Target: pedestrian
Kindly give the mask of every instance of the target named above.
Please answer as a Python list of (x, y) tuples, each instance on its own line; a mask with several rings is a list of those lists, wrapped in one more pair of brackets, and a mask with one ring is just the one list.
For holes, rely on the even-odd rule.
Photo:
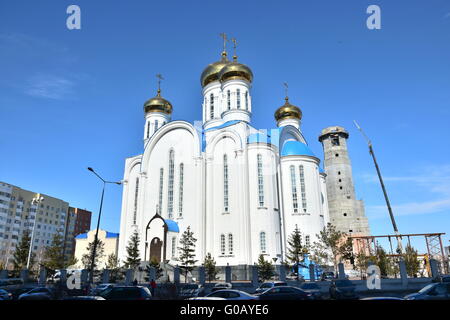
[(133, 286), (137, 286), (138, 282), (137, 279), (134, 279), (133, 284)]
[(157, 285), (154, 279), (151, 279), (150, 284), (151, 291), (152, 297), (155, 295), (155, 290), (157, 286)]

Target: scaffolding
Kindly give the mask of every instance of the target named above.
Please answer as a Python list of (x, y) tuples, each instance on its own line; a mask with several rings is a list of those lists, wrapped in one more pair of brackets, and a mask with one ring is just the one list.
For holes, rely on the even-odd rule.
[(368, 236), (351, 236), (354, 242), (354, 250), (357, 255), (361, 253), (372, 256), (376, 254), (378, 245), (376, 239), (387, 238), (390, 246), (390, 252), (389, 256), (399, 256), (396, 248), (395, 252), (392, 243), (392, 239), (397, 240), (400, 242), (406, 237), (409, 246), (411, 246), (411, 238), (423, 237), (425, 241), (427, 250), (427, 254), (418, 254), (418, 256), (427, 257), (427, 259), (435, 259), (438, 263), (440, 273), (449, 273), (448, 257), (446, 257), (442, 241), (442, 237), (446, 233), (423, 233), (421, 234), (400, 234), (390, 235)]

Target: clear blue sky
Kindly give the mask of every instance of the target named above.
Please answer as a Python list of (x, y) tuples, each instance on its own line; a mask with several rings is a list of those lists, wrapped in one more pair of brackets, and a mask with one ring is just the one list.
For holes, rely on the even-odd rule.
[[(198, 78), (206, 65), (218, 59), (221, 49), (219, 33), (224, 32), (237, 38), (239, 59), (251, 67), (255, 76), (253, 87), (253, 125), (258, 128), (274, 128), (273, 111), (284, 102), (283, 81), (289, 82), (291, 102), (301, 107), (304, 115), (302, 129), (313, 151), (322, 158), (322, 150), (317, 138), (322, 128), (333, 125), (345, 126), (350, 132), (349, 145), (358, 197), (364, 199), (373, 234), (392, 233), (392, 228), (366, 143), (352, 125), (352, 119), (358, 120), (372, 140), (389, 192), (400, 231), (404, 233), (450, 232), (450, 152), (448, 136), (450, 110), (450, 2), (445, 0), (411, 1), (358, 0), (300, 1), (91, 1), (79, 0), (39, 1), (5, 0), (0, 2), (0, 105), (1, 135), (0, 180), (31, 190), (62, 198), (74, 206), (94, 211), (93, 222), (98, 211), (101, 185), (85, 168), (91, 165), (107, 179), (118, 180), (123, 177), (124, 159), (142, 152), (143, 120), (143, 102), (155, 94), (155, 73), (164, 74), (163, 93), (174, 105), (173, 118), (192, 122), (201, 118), (201, 89)], [(118, 232), (121, 202), (121, 187), (110, 185), (107, 190), (101, 228)], [(368, 30), (366, 26), (366, 8), (372, 4), (380, 5), (382, 12), (382, 30)], [(67, 30), (66, 25), (66, 9), (72, 3), (81, 7), (81, 30)]]

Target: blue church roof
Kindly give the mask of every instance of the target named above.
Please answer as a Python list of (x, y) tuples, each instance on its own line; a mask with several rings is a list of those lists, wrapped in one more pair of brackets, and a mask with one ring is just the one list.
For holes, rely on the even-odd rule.
[(284, 144), (282, 149), (281, 156), (298, 155), (304, 155), (311, 156), (315, 157), (314, 153), (311, 150), (307, 145), (301, 142), (292, 140), (287, 140)]
[[(106, 238), (117, 238), (119, 237), (119, 233), (114, 233), (106, 231)], [(75, 237), (75, 239), (87, 239), (88, 233), (82, 233), (84, 234), (80, 234)]]
[(178, 223), (174, 221), (169, 219), (165, 219), (165, 223), (167, 224), (168, 230), (169, 231), (173, 232), (177, 232), (177, 233), (179, 232), (179, 228)]
[(75, 239), (87, 239), (87, 233), (83, 233), (85, 234), (80, 234), (75, 237)]

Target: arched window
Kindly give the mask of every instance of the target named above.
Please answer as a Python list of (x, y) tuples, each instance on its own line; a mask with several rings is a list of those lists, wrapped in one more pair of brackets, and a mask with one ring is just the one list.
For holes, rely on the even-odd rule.
[(172, 251), (172, 258), (173, 260), (176, 256), (176, 237), (172, 237), (172, 249), (171, 247)]
[(223, 159), (223, 166), (224, 186), (224, 211), (227, 212), (229, 211), (229, 195), (228, 188), (229, 182), (228, 171), (228, 167), (227, 156), (228, 155), (224, 154)]
[(171, 149), (169, 152), (169, 167), (168, 188), (168, 217), (171, 218), (173, 217), (173, 195), (174, 175), (174, 151)]
[(228, 244), (229, 254), (233, 254), (233, 236), (230, 232), (230, 234), (228, 234)]
[(158, 120), (155, 120), (155, 133), (158, 129)]
[(248, 101), (249, 103), (248, 98), (248, 91), (246, 91), (245, 94), (245, 107), (247, 111), (248, 109)]
[(304, 169), (303, 165), (301, 165), (299, 166), (300, 178), (301, 195), (302, 201), (302, 207), (306, 213), (307, 206), (306, 197), (305, 179), (304, 174)]
[(223, 233), (220, 237), (220, 238), (221, 254), (224, 255), (226, 251), (225, 244), (226, 246), (225, 240), (225, 236)]
[(266, 253), (266, 236), (265, 232), (260, 232), (260, 249), (261, 253)]
[(139, 178), (136, 178), (135, 190), (134, 205), (133, 222), (134, 225), (136, 225), (137, 215), (138, 196), (139, 184)]
[(184, 165), (185, 164), (181, 163), (179, 169), (179, 217), (181, 217), (183, 212), (183, 194), (184, 176)]
[(146, 136), (148, 140), (150, 133), (150, 121), (148, 121), (147, 124), (147, 135)]
[(241, 107), (240, 91), (240, 89), (237, 89), (236, 93), (237, 97), (237, 109), (240, 109)]
[(163, 192), (163, 175), (164, 171), (163, 168), (160, 168), (160, 174), (159, 191), (159, 208), (158, 213), (161, 214), (162, 210)]
[(231, 95), (230, 90), (227, 90), (227, 109), (230, 110), (231, 108)]
[(214, 96), (212, 92), (210, 95), (210, 118), (213, 119), (214, 117)]
[(264, 206), (264, 190), (263, 171), (262, 156), (263, 155), (259, 154), (257, 156), (257, 165), (258, 185), (258, 192), (259, 206), (262, 207)]
[(291, 184), (292, 198), (293, 204), (293, 208), (294, 212), (297, 212), (298, 210), (298, 206), (297, 191), (296, 182), (295, 169), (293, 165), (290, 166)]

